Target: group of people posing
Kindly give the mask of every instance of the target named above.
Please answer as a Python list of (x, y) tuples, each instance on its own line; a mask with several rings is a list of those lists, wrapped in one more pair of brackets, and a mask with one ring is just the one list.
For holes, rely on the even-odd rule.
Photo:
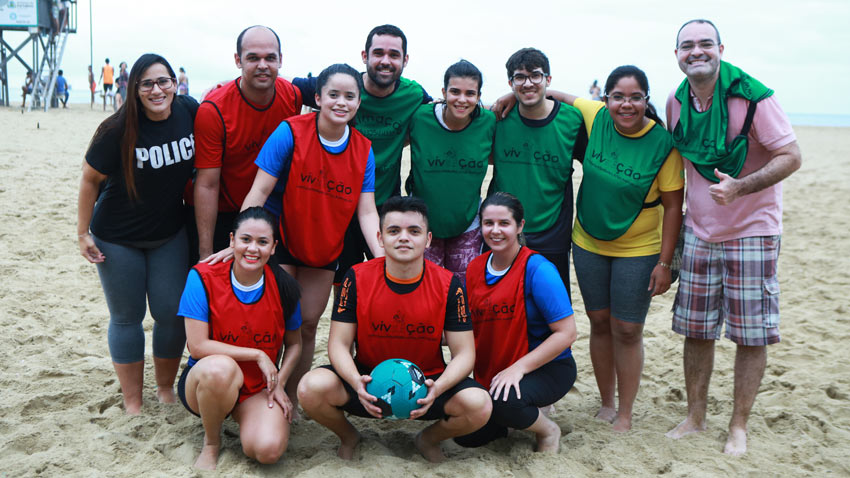
[[(547, 89), (552, 78), (548, 59), (539, 49), (523, 48), (506, 62), (508, 93), (487, 110), (481, 103), (482, 73), (465, 59), (445, 70), (441, 101), (435, 101), (417, 82), (401, 77), (408, 60), (406, 35), (394, 25), (377, 26), (368, 34), (362, 56), (365, 74), (345, 64), (331, 65), (314, 78), (282, 79), (280, 38), (264, 26), (248, 27), (237, 38), (234, 59), (242, 75), (209, 91), (201, 103), (177, 93), (177, 76), (164, 57), (146, 53), (130, 69), (125, 104), (99, 126), (86, 153), (80, 188), (77, 231), (82, 255), (97, 266), (110, 314), (109, 349), (129, 414), (142, 408), (146, 301), (154, 318), (153, 349), (157, 399), (180, 402), (201, 418), (206, 436), (196, 467), (216, 468), (222, 423), (230, 414), (238, 422), (244, 454), (263, 463), (275, 463), (284, 453), (298, 408), (340, 437), (339, 457), (352, 459), (361, 436), (345, 416), (382, 417), (375, 398), (366, 391), (370, 370), (385, 359), (405, 358), (424, 370), (428, 392), (410, 418), (434, 421), (414, 438), (416, 448), (430, 462), (444, 459), (439, 443), (450, 438), (465, 448), (484, 445), (516, 429), (534, 432), (538, 451), (557, 451), (562, 431), (547, 415), (577, 379), (572, 349), (577, 333), (570, 296), (569, 267), (571, 253), (590, 326), (590, 356), (600, 395), (599, 417), (618, 431), (629, 431), (643, 364), (642, 334), (651, 298), (670, 289), (674, 250), (682, 229), (685, 241), (672, 329), (686, 336), (684, 360), (689, 416), (667, 435), (676, 438), (705, 429), (706, 400), (714, 347), (723, 327), (737, 345), (735, 403), (725, 452), (738, 455), (746, 450), (746, 421), (764, 370), (766, 345), (779, 341), (776, 266), (781, 228), (781, 181), (801, 165), (793, 131), (769, 89), (723, 58), (718, 29), (708, 20), (692, 20), (678, 31), (675, 53), (686, 78), (667, 100), (667, 130), (650, 102), (645, 72), (632, 65), (615, 67), (605, 83), (601, 102)], [(330, 364), (313, 369), (317, 324), (335, 290), (327, 348)], [(572, 161), (582, 162), (583, 176), (573, 206)], [(410, 144), (411, 176), (401, 181), (401, 155)], [(185, 345), (191, 354), (173, 393)], [(494, 175), (483, 201), (481, 192), (489, 164)]]

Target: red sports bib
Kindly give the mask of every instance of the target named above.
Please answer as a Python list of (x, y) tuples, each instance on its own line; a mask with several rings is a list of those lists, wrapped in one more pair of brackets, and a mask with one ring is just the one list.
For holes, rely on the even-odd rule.
[[(210, 265), (203, 263), (193, 266), (199, 274), (206, 290), (209, 303), (209, 327), (210, 339), (238, 346), (262, 350), (275, 364), (283, 342), (283, 336), (285, 332), (285, 321), (277, 284), (272, 269), (267, 264), (264, 269), (264, 289), (262, 297), (254, 304), (243, 304), (236, 296), (232, 288), (230, 273), (232, 262)], [(266, 382), (256, 362), (252, 361), (238, 362), (243, 374), (244, 380), (239, 396), (239, 403), (266, 387)]]
[(508, 272), (495, 285), (487, 285), (486, 280), (486, 263), (492, 252), (482, 254), (470, 262), (467, 271), (467, 290), (475, 338), (476, 354), (474, 379), (488, 389), (494, 376), (527, 354), (529, 350), (527, 320), (524, 292), (526, 267), (529, 257), (536, 253), (527, 247), (522, 247)]
[(445, 322), (448, 293), (452, 278), (452, 273), (426, 260), (424, 274), (421, 282), (413, 292), (401, 294), (392, 291), (385, 281), (385, 258), (378, 258), (353, 266), (355, 273), (357, 324), (357, 362), (371, 369), (382, 361), (393, 358), (402, 358), (417, 364), (426, 375), (442, 373), (445, 368), (441, 346), (441, 338)]
[(329, 153), (320, 143), (317, 128), (317, 117), (315, 113), (287, 119), (292, 131), (294, 146), (291, 165), (283, 197), (283, 211), (280, 230), (283, 244), (292, 255), (309, 266), (321, 267), (335, 260), (342, 251), (344, 235), (358, 204), (371, 145), (369, 140), (351, 127), (347, 149), (337, 154)]

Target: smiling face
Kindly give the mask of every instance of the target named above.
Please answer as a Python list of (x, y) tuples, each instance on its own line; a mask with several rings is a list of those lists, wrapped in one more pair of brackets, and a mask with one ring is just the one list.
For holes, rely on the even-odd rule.
[(676, 54), (679, 67), (690, 79), (699, 80), (707, 80), (717, 77), (724, 46), (718, 43), (717, 31), (709, 24), (694, 22), (683, 27), (678, 36)]
[(281, 60), (279, 44), (273, 32), (263, 27), (256, 27), (244, 32), (241, 44), (242, 48), (241, 55), (235, 54), (236, 65), (242, 70), (242, 81), (240, 86), (256, 92), (266, 91), (273, 88), (281, 65)]
[(637, 80), (631, 76), (626, 76), (617, 81), (613, 89), (606, 94), (606, 104), (618, 130), (625, 134), (636, 134), (648, 123), (645, 114), (647, 107), (646, 93), (640, 86)]
[(406, 264), (423, 261), (425, 249), (431, 244), (431, 234), (427, 227), (427, 220), (418, 212), (411, 211), (405, 212), (393, 211), (388, 213), (383, 217), (381, 229), (378, 234), (378, 239), (385, 252), (388, 261), (392, 261), (399, 264)]
[(518, 236), (522, 231), (525, 222), (524, 219), (518, 224), (515, 219), (513, 213), (508, 207), (500, 205), (488, 205), (481, 213), (481, 230), (483, 238), (485, 242), (495, 254), (513, 252), (518, 246)]
[(320, 120), (329, 122), (333, 125), (345, 125), (355, 116), (360, 104), (360, 92), (358, 84), (355, 78), (347, 74), (337, 73), (330, 76), (325, 84), (321, 89), (321, 94), (316, 96), (316, 102), (320, 109)]
[(480, 99), (480, 95), (479, 90), (480, 86), (477, 79), (469, 77), (451, 77), (448, 83), (448, 87), (442, 90), (443, 95), (446, 100), (447, 109), (445, 113), (458, 120), (465, 119), (473, 112)]
[(235, 233), (231, 233), (231, 240), (230, 245), (233, 249), (234, 259), (234, 267), (243, 272), (250, 273), (260, 271), (274, 252), (276, 244), (272, 227), (268, 222), (258, 219), (251, 218), (241, 222)]
[[(542, 68), (538, 67), (530, 71), (523, 68), (514, 70), (512, 77), (508, 81), (518, 102), (528, 108), (532, 108), (542, 103), (546, 98), (546, 90), (551, 81), (551, 77), (544, 72)], [(520, 83), (512, 79), (518, 75), (525, 80)], [(532, 78), (537, 78), (541, 81), (535, 84)]]
[(366, 66), (368, 78), (380, 88), (386, 88), (392, 86), (401, 76), (408, 59), (403, 50), (402, 39), (396, 36), (388, 35), (374, 35), (368, 52), (362, 51), (362, 58)]
[(171, 111), (171, 105), (176, 91), (174, 83), (172, 81), (169, 87), (163, 89), (156, 82), (163, 78), (169, 79), (171, 76), (166, 67), (160, 63), (154, 63), (143, 72), (139, 78), (139, 84), (149, 82), (153, 82), (153, 87), (148, 91), (143, 91), (139, 85), (137, 92), (143, 111), (148, 118), (154, 121), (159, 121), (169, 118)]

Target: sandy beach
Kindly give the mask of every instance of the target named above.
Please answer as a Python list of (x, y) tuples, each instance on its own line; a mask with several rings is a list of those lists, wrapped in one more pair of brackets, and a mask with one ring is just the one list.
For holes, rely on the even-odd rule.
[[(553, 417), (563, 431), (559, 454), (533, 454), (533, 437), (520, 432), (480, 449), (468, 450), (447, 442), (443, 447), (450, 460), (440, 465), (429, 464), (416, 452), (411, 439), (423, 424), (355, 419), (365, 438), (353, 462), (336, 458), (337, 437), (311, 420), (295, 424), (287, 453), (275, 466), (262, 466), (242, 455), (235, 422), (227, 420), (217, 476), (335, 477), (463, 476), (467, 477), (632, 476), (850, 476), (850, 318), (850, 253), (850, 216), (839, 203), (850, 196), (850, 128), (797, 127), (796, 131), (803, 155), (803, 168), (785, 182), (785, 222), (780, 266), (782, 342), (768, 348), (768, 367), (750, 419), (749, 452), (736, 459), (722, 454), (732, 403), (734, 345), (726, 340), (719, 341), (709, 397), (708, 431), (676, 441), (663, 436), (685, 416), (686, 408), (682, 363), (682, 338), (670, 330), (670, 309), (676, 288), (653, 301), (645, 331), (645, 366), (631, 433), (614, 434), (609, 424), (593, 419), (599, 400), (588, 354), (588, 324), (576, 283), (573, 287), (579, 336), (573, 348), (580, 375), (573, 390), (555, 405)], [(191, 468), (203, 441), (202, 422), (179, 405), (162, 405), (155, 400), (150, 346), (151, 319), (146, 319), (148, 360), (143, 415), (131, 418), (123, 413), (120, 391), (107, 348), (108, 312), (95, 267), (79, 255), (75, 232), (77, 195), (82, 158), (92, 134), (107, 114), (76, 104), (67, 110), (22, 113), (17, 109), (0, 109), (0, 327), (7, 337), (0, 360), (0, 477), (39, 476), (98, 477), (176, 477), (209, 476)], [(315, 365), (327, 364), (328, 313), (320, 324)]]

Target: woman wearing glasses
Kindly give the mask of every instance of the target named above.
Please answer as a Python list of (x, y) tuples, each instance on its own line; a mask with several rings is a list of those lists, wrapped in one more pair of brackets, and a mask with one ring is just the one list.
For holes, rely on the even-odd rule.
[(193, 121), (199, 104), (189, 96), (175, 97), (176, 87), (175, 72), (162, 56), (146, 53), (136, 61), (129, 75), (127, 91), (128, 99), (118, 111), (103, 121), (94, 134), (85, 156), (78, 200), (78, 238), (81, 255), (96, 265), (110, 313), (108, 336), (109, 349), (122, 391), (126, 414), (139, 414), (142, 406), (145, 339), (142, 323), (148, 302), (155, 322), (153, 328), (153, 348), (157, 397), (160, 402), (175, 403), (173, 385), (185, 344), (185, 329), (176, 312), (188, 269), (187, 240), (184, 228), (182, 191), (192, 174), (194, 160)]
[[(572, 235), (575, 270), (588, 317), (591, 323), (590, 348), (591, 358), (602, 403), (597, 418), (613, 422), (614, 431), (626, 431), (631, 428), (632, 408), (639, 386), (643, 362), (642, 333), (651, 298), (667, 291), (672, 283), (670, 266), (681, 223), (683, 195), (683, 166), (681, 157), (672, 145), (672, 140), (649, 100), (649, 86), (645, 73), (634, 65), (617, 67), (606, 80), (604, 102), (593, 101), (566, 95), (565, 101), (581, 111), (589, 134), (589, 140), (583, 164), (583, 177), (577, 196), (577, 213)], [(614, 408), (615, 387), (619, 389), (619, 407)]]
[(408, 183), (409, 193), (425, 200), (429, 210), (429, 227), (434, 235), (431, 244), (425, 251), (426, 258), (454, 273), (464, 283), (468, 263), (480, 254), (482, 241), (477, 213), (480, 201), (480, 190), (486, 174), (491, 153), (496, 123), (495, 114), (479, 106), (483, 74), (471, 63), (462, 59), (448, 68), (444, 75), (443, 102), (420, 106), (412, 118), (409, 132), (411, 151), (411, 179)]

